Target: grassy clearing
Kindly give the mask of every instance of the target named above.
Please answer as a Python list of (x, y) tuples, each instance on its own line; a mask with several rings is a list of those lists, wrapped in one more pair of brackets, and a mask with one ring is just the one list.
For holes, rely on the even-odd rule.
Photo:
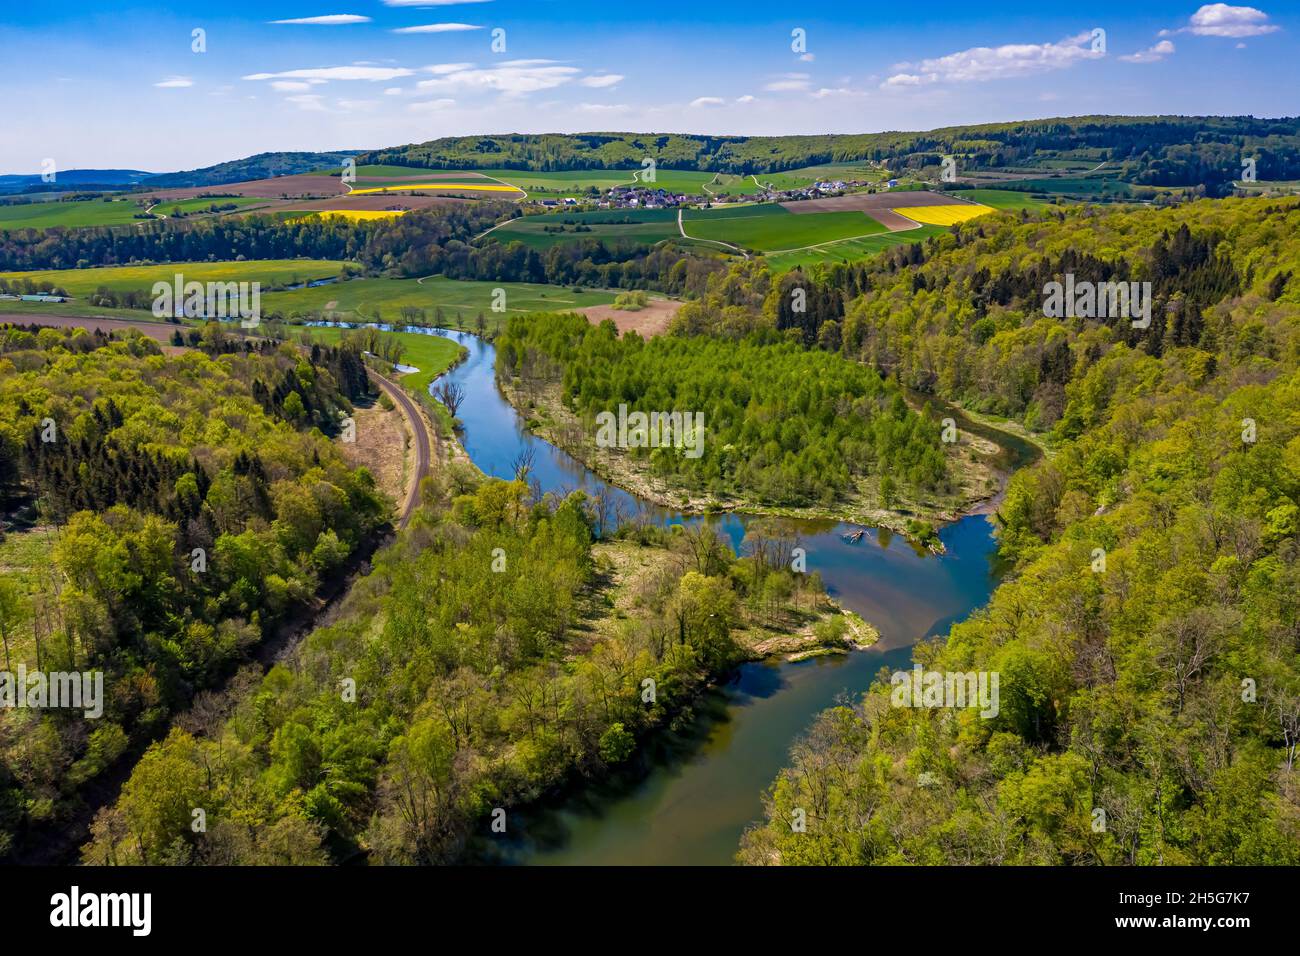
[(79, 227), (121, 225), (144, 220), (133, 218), (145, 210), (133, 199), (95, 199), (83, 200), (0, 205), (0, 231), (31, 228), (42, 229), (53, 227)]
[(518, 241), (537, 249), (546, 249), (552, 246), (586, 238), (609, 242), (624, 241), (652, 244), (679, 235), (676, 210), (615, 210), (581, 213), (529, 216), (513, 220), (492, 231), (491, 238), (504, 243)]
[(924, 226), (915, 229), (869, 236), (865, 239), (842, 241), (812, 249), (766, 256), (765, 259), (773, 273), (782, 273), (795, 268), (804, 268), (824, 263), (850, 262), (875, 255), (889, 247), (923, 241), (930, 236), (942, 234), (947, 228), (938, 226)]
[(13, 281), (27, 278), (36, 283), (49, 282), (68, 291), (72, 296), (85, 297), (103, 286), (116, 291), (148, 289), (157, 281), (172, 282), (177, 274), (183, 275), (185, 281), (258, 281), (265, 287), (289, 285), (336, 276), (348, 265), (341, 261), (298, 259), (282, 260), (252, 260), (240, 262), (198, 262), (82, 269), (0, 273), (0, 277)]
[(312, 312), (332, 312), (344, 320), (356, 318), (372, 321), (399, 321), (402, 307), (424, 308), (433, 322), (435, 309), (444, 309), (444, 322), (455, 326), (458, 312), (463, 326), (471, 326), (479, 312), (483, 312), (490, 325), (503, 315), (493, 312), (494, 290), (504, 289), (507, 312), (564, 311), (591, 305), (611, 304), (617, 293), (591, 289), (571, 289), (555, 285), (449, 279), (438, 275), (424, 280), (375, 278), (363, 279), (262, 295), (262, 306), (266, 313), (279, 313), (288, 318)]
[(817, 213), (794, 215), (783, 209), (780, 213), (740, 215), (729, 217), (694, 218), (688, 213), (685, 218), (686, 233), (693, 238), (720, 241), (759, 251), (778, 251), (856, 237), (868, 236), (884, 232), (884, 226), (864, 213), (856, 211)]
[[(426, 392), (430, 383), (458, 360), (463, 348), (452, 340), (434, 334), (395, 332), (390, 334), (401, 341), (405, 350), (401, 358), (401, 364), (417, 367), (419, 371), (400, 375), (400, 382), (414, 393)], [(323, 344), (336, 344), (348, 330), (337, 328), (315, 327), (309, 328), (294, 328), (294, 338), (304, 333)]]
[(186, 215), (210, 212), (215, 205), (220, 212), (233, 211), (221, 207), (234, 207), (238, 209), (250, 206), (267, 204), (271, 200), (255, 197), (231, 196), (227, 197), (201, 197), (172, 201), (164, 201), (155, 206), (154, 213), (172, 217), (177, 210)]

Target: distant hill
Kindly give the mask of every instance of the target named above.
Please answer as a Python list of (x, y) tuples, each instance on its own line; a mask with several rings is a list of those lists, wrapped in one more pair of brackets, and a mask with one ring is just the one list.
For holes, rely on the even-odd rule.
[(54, 190), (74, 186), (80, 189), (99, 187), (117, 189), (132, 186), (157, 174), (145, 171), (125, 169), (73, 169), (56, 171), (55, 183), (45, 183), (40, 174), (10, 174), (0, 175), (0, 192), (9, 193), (31, 190)]
[(268, 152), (199, 169), (151, 176), (143, 180), (140, 185), (150, 188), (174, 188), (212, 186), (302, 173), (328, 167), (339, 168), (344, 159), (356, 155), (361, 151), (339, 151), (335, 152)]
[(639, 133), (517, 134), (452, 137), (372, 151), (358, 157), (358, 162), (433, 168), (500, 168), (541, 171), (639, 167), (646, 156), (654, 157), (662, 168), (744, 173), (770, 173), (825, 163), (864, 160), (883, 162), (900, 171), (939, 164), (943, 155), (958, 155), (963, 169), (1002, 167), (1037, 160), (1056, 154), (1086, 155), (1116, 166), (1116, 173), (1130, 183), (1158, 186), (1205, 185), (1209, 190), (1222, 189), (1240, 174), (1243, 155), (1255, 156), (1259, 180), (1300, 179), (1300, 118), (1146, 116), (1083, 116), (952, 127), (930, 131), (804, 136), (758, 137)]

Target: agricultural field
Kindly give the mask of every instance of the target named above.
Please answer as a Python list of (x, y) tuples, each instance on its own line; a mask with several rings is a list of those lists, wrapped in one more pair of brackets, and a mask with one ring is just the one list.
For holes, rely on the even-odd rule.
[[(184, 215), (204, 214), (210, 212), (214, 206), (221, 213), (266, 205), (268, 201), (257, 197), (235, 196), (209, 197), (197, 197), (169, 202), (161, 202), (153, 209), (154, 215), (173, 216), (178, 211)], [(234, 209), (227, 209), (222, 207), (234, 207)]]
[(53, 227), (80, 227), (121, 225), (141, 221), (134, 217), (145, 210), (137, 203), (138, 197), (133, 198), (53, 201), (0, 205), (0, 231), (14, 229), (45, 229)]
[(677, 225), (677, 211), (670, 209), (627, 209), (538, 215), (518, 218), (501, 225), (491, 232), (491, 238), (503, 243), (518, 241), (539, 250), (567, 242), (588, 238), (611, 242), (622, 240), (651, 244), (680, 235)]
[(885, 232), (862, 239), (840, 241), (812, 248), (789, 252), (766, 255), (765, 260), (770, 270), (775, 273), (782, 273), (795, 268), (804, 268), (820, 264), (830, 264), (840, 262), (851, 262), (875, 255), (890, 247), (918, 242), (947, 231), (947, 227), (925, 225), (909, 230)]
[(514, 199), (521, 191), (516, 186), (482, 180), (474, 181), (467, 178), (454, 177), (441, 180), (423, 180), (372, 186), (353, 187), (349, 195), (356, 196), (363, 196), (396, 193), (410, 191), (458, 193), (505, 195)]
[(974, 219), (994, 211), (991, 207), (970, 203), (968, 204), (949, 204), (930, 206), (911, 206), (895, 211), (919, 223), (926, 225), (951, 226)]
[(779, 190), (799, 188), (814, 182), (839, 180), (848, 181), (883, 182), (889, 178), (889, 174), (886, 170), (861, 162), (847, 162), (811, 166), (775, 173), (759, 173), (755, 175), (759, 182)]
[(344, 320), (356, 319), (397, 323), (402, 307), (420, 308), (428, 311), (428, 321), (436, 321), (436, 310), (443, 309), (443, 323), (456, 326), (459, 313), (461, 326), (471, 326), (480, 311), (491, 319), (501, 314), (492, 312), (494, 289), (505, 289), (506, 312), (561, 311), (587, 306), (608, 304), (614, 302), (615, 292), (530, 283), (458, 280), (437, 276), (421, 280), (370, 278), (266, 294), (262, 298), (263, 313), (278, 313), (289, 319), (311, 313), (333, 313)]
[(265, 287), (276, 287), (335, 277), (349, 267), (346, 262), (325, 260), (289, 259), (285, 260), (251, 260), (240, 262), (200, 262), (58, 270), (0, 273), (0, 277), (11, 282), (29, 279), (35, 284), (48, 282), (67, 291), (72, 296), (84, 298), (102, 287), (121, 292), (148, 289), (157, 281), (173, 281), (176, 274), (183, 274), (185, 281), (258, 281)]
[(967, 190), (954, 191), (951, 195), (1000, 210), (1010, 210), (1029, 209), (1050, 205), (1050, 200), (1025, 192), (997, 189), (971, 189)]
[(692, 238), (723, 242), (762, 252), (794, 250), (809, 246), (853, 238), (859, 238), (886, 232), (886, 227), (863, 212), (857, 211), (830, 212), (795, 215), (779, 205), (756, 206), (735, 216), (710, 216), (697, 218), (689, 211), (685, 213), (684, 226), (687, 235)]

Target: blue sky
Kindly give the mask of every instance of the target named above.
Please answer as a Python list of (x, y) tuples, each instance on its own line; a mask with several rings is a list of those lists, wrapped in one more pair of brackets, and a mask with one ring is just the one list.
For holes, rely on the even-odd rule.
[[(1043, 3), (817, 3), (798, 15), (799, 4), (767, 2), (653, 5), (603, 0), (277, 0), (169, 3), (166, 10), (126, 2), (6, 4), (0, 31), (6, 62), (0, 82), (12, 132), (0, 141), (0, 172), (35, 172), (47, 156), (60, 167), (127, 167), (158, 171), (197, 167), (264, 151), (379, 147), (473, 133), (620, 130), (745, 134), (863, 132), (1094, 113), (1251, 114), (1265, 116), (1300, 115), (1300, 9), (1270, 1), (1261, 7), (1188, 3), (1088, 3), (1045, 10)], [(192, 52), (195, 29), (204, 30), (205, 52)], [(493, 49), (494, 30), (504, 30), (504, 50)]]

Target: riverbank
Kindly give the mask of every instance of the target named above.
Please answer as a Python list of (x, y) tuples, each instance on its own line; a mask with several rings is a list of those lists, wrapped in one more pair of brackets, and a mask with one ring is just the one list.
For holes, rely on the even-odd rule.
[(957, 491), (949, 497), (911, 497), (899, 490), (892, 507), (886, 508), (870, 504), (880, 500), (880, 489), (874, 478), (860, 482), (856, 495), (831, 505), (777, 506), (741, 496), (724, 496), (686, 491), (648, 473), (649, 459), (637, 459), (620, 449), (599, 449), (591, 439), (593, 434), (562, 402), (558, 383), (544, 387), (534, 400), (525, 399), (513, 381), (498, 376), (497, 384), (502, 394), (535, 435), (560, 448), (599, 477), (641, 499), (694, 516), (730, 512), (791, 519), (831, 521), (887, 529), (939, 554), (943, 545), (935, 533), (936, 527), (977, 512), (976, 507), (994, 497), (1006, 480), (994, 462), (1000, 449), (996, 442), (968, 430), (958, 429), (957, 441), (945, 445), (951, 472), (957, 480)]

